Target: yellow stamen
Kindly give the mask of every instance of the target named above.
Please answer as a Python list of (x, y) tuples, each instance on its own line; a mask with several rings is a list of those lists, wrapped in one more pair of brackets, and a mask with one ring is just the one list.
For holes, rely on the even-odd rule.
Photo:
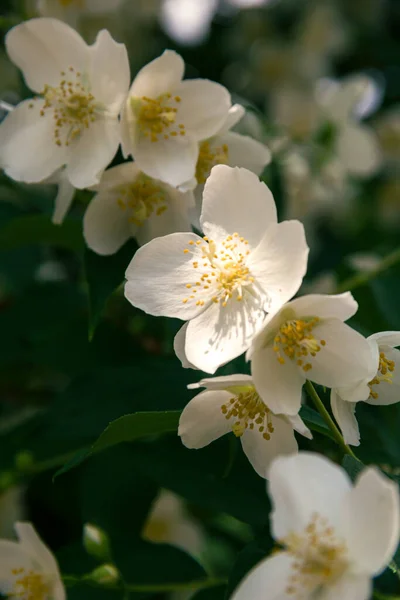
[(168, 206), (165, 192), (163, 188), (155, 183), (152, 179), (141, 173), (133, 183), (119, 186), (115, 190), (118, 195), (116, 199), (118, 206), (123, 210), (127, 210), (129, 214), (129, 221), (138, 226), (142, 226), (149, 217), (154, 214), (159, 216), (167, 210)]
[(273, 349), (277, 355), (277, 359), (280, 364), (285, 364), (286, 359), (295, 360), (296, 364), (301, 367), (304, 372), (308, 372), (312, 368), (312, 364), (309, 362), (304, 363), (304, 358), (309, 356), (314, 357), (326, 344), (325, 340), (317, 340), (312, 332), (315, 327), (320, 321), (318, 317), (314, 317), (307, 319), (292, 319), (284, 322), (280, 327), (278, 332), (275, 336), (273, 342)]
[(131, 106), (136, 115), (137, 123), (140, 134), (153, 142), (157, 142), (160, 138), (168, 140), (170, 136), (175, 137), (178, 135), (184, 136), (186, 132), (184, 123), (179, 123), (175, 129), (175, 125), (179, 110), (174, 104), (179, 104), (182, 99), (178, 96), (173, 97), (168, 92), (155, 98), (151, 98), (144, 96), (139, 99), (134, 97), (131, 101)]
[(380, 352), (379, 359), (379, 364), (377, 373), (375, 377), (369, 382), (370, 394), (370, 398), (377, 399), (380, 395), (372, 389), (372, 385), (373, 386), (379, 385), (382, 381), (392, 385), (393, 377), (393, 373), (395, 369), (395, 362), (387, 358), (384, 352)]
[(236, 391), (236, 394), (231, 398), (229, 402), (221, 406), (221, 410), (227, 420), (231, 419), (234, 421), (232, 425), (232, 430), (236, 437), (241, 437), (247, 428), (251, 430), (256, 428), (265, 440), (269, 440), (274, 430), (271, 416), (271, 412), (261, 399), (253, 386), (247, 386)]
[(204, 141), (200, 143), (199, 154), (196, 167), (196, 179), (199, 184), (205, 183), (211, 171), (212, 167), (219, 164), (228, 164), (228, 155), (229, 151), (228, 147), (225, 143), (220, 147), (212, 149), (209, 141)]

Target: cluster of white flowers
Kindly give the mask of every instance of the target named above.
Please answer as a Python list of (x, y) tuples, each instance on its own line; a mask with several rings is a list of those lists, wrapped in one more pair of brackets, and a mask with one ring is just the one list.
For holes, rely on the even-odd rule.
[[(389, 404), (400, 401), (400, 332), (381, 332), (366, 339), (345, 323), (358, 309), (350, 291), (339, 295), (310, 294), (295, 298), (307, 271), (308, 247), (300, 220), (279, 221), (272, 192), (258, 177), (271, 158), (267, 146), (231, 130), (245, 113), (242, 106), (232, 104), (229, 92), (220, 84), (202, 79), (183, 80), (184, 64), (180, 55), (168, 50), (140, 70), (131, 84), (126, 46), (115, 42), (107, 31), (101, 31), (92, 47), (87, 45), (75, 30), (59, 20), (40, 17), (15, 26), (6, 36), (7, 54), (20, 69), (34, 97), (16, 106), (0, 126), (0, 165), (11, 178), (25, 183), (58, 182), (59, 188), (53, 220), (60, 224), (71, 205), (75, 188), (95, 191), (84, 218), (83, 229), (87, 245), (101, 255), (113, 254), (132, 236), (141, 244), (126, 271), (125, 297), (135, 306), (152, 315), (176, 318), (186, 321), (175, 337), (175, 351), (183, 366), (210, 374), (245, 352), (252, 373), (204, 378), (189, 388), (205, 388), (183, 409), (178, 430), (185, 447), (201, 448), (229, 431), (239, 438), (250, 463), (261, 477), (268, 478), (273, 505), (272, 530), (282, 550), (261, 564), (238, 589), (234, 598), (315, 598), (316, 590), (326, 589), (324, 600), (340, 597), (363, 600), (369, 597), (371, 577), (381, 571), (393, 555), (399, 538), (399, 498), (394, 486), (371, 468), (361, 475), (354, 489), (341, 469), (318, 456), (298, 453), (294, 431), (308, 438), (313, 436), (300, 417), (302, 389), (307, 380), (331, 389), (332, 410), (347, 443), (357, 445), (360, 439), (355, 413), (356, 403)], [(30, 525), (17, 525), (20, 542), (0, 542), (0, 591), (12, 597), (62, 600), (65, 596), (57, 565)], [(350, 172), (367, 172), (379, 161), (367, 133), (357, 121), (354, 111), (354, 81), (347, 90), (329, 85), (320, 101), (334, 125), (332, 141), (342, 164)], [(126, 161), (107, 170), (120, 146)], [(372, 525), (370, 515), (379, 509), (379, 527)], [(355, 142), (360, 151), (357, 157), (347, 152)]]

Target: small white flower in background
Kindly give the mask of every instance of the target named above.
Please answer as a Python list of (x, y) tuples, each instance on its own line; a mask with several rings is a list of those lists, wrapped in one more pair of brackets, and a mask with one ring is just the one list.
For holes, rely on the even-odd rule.
[(318, 598), (325, 600), (369, 600), (372, 592), (372, 578), (383, 571), (395, 553), (399, 540), (400, 528), (399, 523), (400, 505), (397, 485), (384, 476), (376, 468), (368, 468), (363, 471), (353, 486), (345, 471), (324, 457), (309, 452), (302, 452), (294, 456), (277, 458), (270, 467), (268, 488), (273, 506), (271, 517), (271, 533), (282, 549), (265, 559), (249, 572), (233, 594), (232, 600), (288, 600), (292, 599), (311, 600)]
[(20, 541), (0, 540), (0, 593), (8, 597), (41, 600), (46, 600), (50, 598), (54, 600), (65, 600), (66, 595), (57, 563), (53, 555), (47, 547), (41, 540), (30, 523), (18, 522), (14, 526)]
[(161, 182), (153, 179), (141, 172), (133, 162), (128, 162), (105, 171), (99, 184), (93, 188), (97, 193), (89, 204), (84, 217), (83, 226), (85, 240), (89, 248), (100, 254), (106, 255), (115, 253), (130, 237), (135, 237), (140, 245), (147, 243), (154, 238), (178, 231), (191, 231), (189, 215), (189, 209), (194, 207), (192, 193), (184, 193)]
[(238, 356), (248, 348), (254, 335), (262, 324), (266, 311), (274, 311), (295, 294), (306, 271), (308, 251), (302, 224), (296, 221), (277, 223), (276, 207), (270, 190), (251, 171), (219, 165), (213, 168), (205, 186), (200, 224), (206, 236), (202, 238), (192, 233), (178, 233), (153, 240), (137, 251), (126, 272), (125, 296), (134, 305), (150, 314), (182, 319), (188, 321), (178, 333), (175, 348), (184, 365), (190, 364), (209, 373), (214, 373), (219, 366)]
[(38, 0), (36, 6), (37, 13), (43, 17), (51, 17), (59, 19), (75, 27), (78, 23), (81, 17), (86, 16), (95, 16), (110, 13), (116, 11), (124, 0)]
[(129, 64), (125, 46), (114, 41), (106, 30), (101, 31), (93, 45), (89, 47), (75, 30), (59, 20), (42, 18), (30, 20), (11, 29), (6, 37), (6, 49), (11, 60), (22, 70), (26, 83), (37, 95), (32, 99), (21, 102), (5, 119), (0, 126), (0, 165), (11, 178), (29, 183), (41, 182), (65, 165), (65, 177), (75, 188), (84, 188), (98, 183), (101, 174), (114, 157), (120, 142), (120, 127), (118, 116), (129, 87)]
[(358, 306), (350, 292), (338, 295), (323, 295), (315, 294), (303, 296), (288, 303), (276, 313), (268, 316), (261, 331), (255, 337), (247, 355), (251, 360), (252, 375), (257, 390), (273, 412), (291, 415), (295, 414), (300, 410), (302, 386), (307, 379), (329, 388), (349, 385), (368, 376), (375, 363), (375, 358), (368, 342), (364, 337), (343, 322), (355, 314)]
[(365, 379), (345, 388), (331, 389), (331, 403), (332, 411), (344, 437), (346, 444), (359, 445), (360, 441), (359, 427), (355, 416), (356, 402), (363, 401), (372, 405), (389, 405), (400, 402), (400, 352), (397, 348), (400, 344), (400, 332), (392, 331), (387, 331), (371, 335), (368, 339), (375, 359), (372, 370)]
[(174, 51), (166, 50), (163, 54), (141, 69), (134, 80), (122, 114), (122, 144), (125, 157), (132, 155), (139, 168), (148, 175), (176, 187), (191, 181), (195, 177), (196, 165), (199, 153), (199, 142), (216, 134), (226, 121), (231, 104), (230, 94), (224, 87), (217, 83), (204, 79), (182, 80), (184, 72), (184, 60)]
[(245, 113), (245, 108), (238, 104), (234, 104), (230, 109), (224, 124), (216, 135), (200, 143), (199, 150), (199, 155), (196, 166), (195, 180), (188, 188), (196, 186), (194, 191), (196, 208), (193, 218), (193, 225), (199, 228), (199, 222), (204, 185), (213, 167), (219, 164), (225, 164), (232, 167), (244, 167), (259, 176), (271, 159), (271, 153), (265, 145), (250, 137), (234, 132), (230, 130), (241, 120)]
[(190, 515), (186, 509), (184, 501), (177, 495), (167, 490), (162, 490), (153, 505), (149, 515), (146, 521), (142, 535), (146, 539), (153, 542), (169, 543), (182, 549), (199, 558), (204, 544), (204, 533), (198, 523)]
[(367, 125), (360, 123), (360, 119), (372, 113), (380, 103), (382, 95), (382, 91), (376, 82), (366, 76), (360, 75), (355, 75), (340, 82), (321, 80), (317, 88), (316, 96), (323, 115), (332, 129), (327, 136), (333, 136), (333, 149), (334, 153), (348, 174), (363, 177), (372, 175), (381, 167), (382, 157), (378, 139), (372, 129)]
[(203, 379), (199, 383), (189, 385), (188, 389), (207, 388), (193, 398), (185, 408), (180, 418), (178, 434), (186, 447), (198, 449), (205, 446), (226, 433), (233, 432), (235, 436), (240, 438), (244, 452), (255, 470), (261, 477), (265, 478), (270, 462), (277, 456), (283, 454), (291, 454), (297, 451), (298, 446), (294, 434), (294, 430), (311, 439), (311, 433), (298, 415), (288, 417), (272, 413), (265, 402), (259, 396), (250, 376), (239, 374)]

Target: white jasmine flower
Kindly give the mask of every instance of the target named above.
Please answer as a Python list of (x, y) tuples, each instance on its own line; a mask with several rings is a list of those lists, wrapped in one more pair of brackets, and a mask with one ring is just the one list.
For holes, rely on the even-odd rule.
[(215, 165), (224, 164), (234, 167), (244, 167), (259, 176), (271, 159), (271, 153), (265, 145), (250, 137), (231, 131), (234, 126), (241, 120), (245, 113), (245, 108), (238, 104), (234, 104), (230, 109), (225, 122), (217, 134), (210, 138), (201, 142), (199, 146), (199, 154), (196, 166), (195, 181), (186, 187), (196, 186), (194, 191), (196, 207), (193, 217), (193, 224), (198, 228), (201, 209), (202, 197), (205, 183)]
[(390, 561), (398, 545), (400, 528), (399, 524), (400, 506), (397, 486), (375, 468), (368, 468), (363, 471), (353, 486), (345, 471), (321, 455), (305, 452), (294, 456), (276, 458), (269, 471), (269, 492), (272, 501), (271, 526), (272, 534), (282, 549), (258, 564), (241, 582), (233, 595), (231, 600), (277, 600), (292, 599), (312, 600), (317, 598), (325, 600), (369, 600), (372, 592), (372, 578), (381, 573)]
[(62, 20), (75, 27), (82, 16), (95, 16), (110, 13), (116, 11), (121, 5), (123, 0), (38, 0), (36, 5), (38, 14), (43, 17), (53, 17)]
[(367, 377), (350, 386), (331, 390), (331, 408), (347, 444), (359, 445), (360, 441), (359, 427), (355, 416), (356, 404), (360, 400), (373, 405), (390, 405), (400, 401), (400, 350), (396, 349), (400, 344), (400, 332), (392, 331), (387, 331), (374, 334), (368, 338), (371, 348), (371, 352), (375, 358), (370, 372)]
[(323, 114), (332, 127), (334, 153), (348, 173), (359, 177), (368, 176), (377, 171), (382, 161), (378, 140), (371, 128), (361, 123), (360, 119), (374, 110), (380, 101), (381, 93), (375, 82), (366, 76), (357, 75), (348, 78), (339, 83), (331, 81), (322, 81), (317, 90), (317, 98)]
[(261, 397), (267, 401), (270, 409), (276, 413), (294, 415), (299, 411), (301, 403), (301, 391), (306, 379), (327, 387), (345, 386), (368, 375), (374, 362), (374, 356), (366, 339), (343, 322), (355, 314), (358, 306), (350, 292), (338, 295), (324, 295), (314, 294), (301, 297), (286, 304), (276, 313), (267, 317), (262, 329), (254, 339), (248, 354), (251, 364), (253, 379)]
[(41, 540), (30, 523), (17, 522), (15, 528), (20, 542), (0, 540), (0, 591), (4, 596), (41, 600), (49, 598), (56, 600), (65, 600), (66, 595), (57, 563), (53, 555), (47, 547)]
[(212, 81), (200, 79), (182, 81), (184, 70), (184, 60), (176, 53), (167, 49), (162, 55), (141, 69), (133, 82), (122, 115), (122, 128), (123, 150), (126, 157), (132, 155), (141, 170), (150, 176), (176, 187), (194, 178), (199, 151), (199, 142), (216, 134), (226, 121), (231, 102), (229, 92), (222, 86)]
[(31, 183), (41, 182), (65, 165), (65, 177), (75, 188), (84, 188), (98, 183), (102, 172), (114, 157), (120, 142), (120, 130), (118, 116), (129, 87), (129, 65), (125, 46), (115, 42), (107, 31), (100, 31), (93, 46), (88, 46), (77, 32), (61, 21), (43, 18), (30, 20), (14, 27), (6, 36), (6, 49), (11, 60), (22, 70), (27, 85), (38, 95), (32, 99), (21, 102), (5, 119), (0, 127), (0, 163), (8, 175), (16, 180)]
[(302, 224), (296, 220), (277, 224), (276, 207), (270, 190), (251, 171), (219, 165), (214, 167), (205, 187), (200, 225), (206, 235), (203, 239), (192, 233), (178, 233), (153, 240), (138, 250), (127, 269), (125, 295), (129, 301), (149, 314), (179, 318), (189, 322), (178, 334), (185, 361), (211, 374), (221, 365), (238, 356), (248, 348), (254, 335), (261, 325), (266, 311), (276, 310), (298, 290), (306, 270), (308, 251)]
[(278, 455), (295, 453), (298, 448), (294, 434), (294, 430), (311, 439), (311, 433), (298, 415), (290, 417), (274, 414), (260, 397), (250, 376), (239, 374), (203, 379), (199, 383), (189, 385), (188, 389), (207, 388), (193, 398), (185, 408), (180, 418), (178, 434), (186, 447), (198, 449), (203, 447), (225, 434), (232, 431), (236, 437), (240, 438), (244, 452), (255, 470), (261, 477), (265, 478), (270, 462)]
[(84, 235), (87, 245), (97, 253), (105, 255), (114, 253), (131, 237), (135, 237), (141, 245), (150, 241), (151, 239), (177, 231), (191, 231), (189, 216), (189, 210), (192, 206), (193, 199), (191, 193), (184, 193), (161, 182), (153, 179), (141, 172), (134, 163), (128, 162), (105, 171), (99, 184), (94, 188), (97, 193), (89, 205), (84, 217)]

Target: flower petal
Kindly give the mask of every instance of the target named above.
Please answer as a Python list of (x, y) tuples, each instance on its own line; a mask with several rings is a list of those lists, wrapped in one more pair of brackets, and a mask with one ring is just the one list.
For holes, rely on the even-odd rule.
[(220, 408), (225, 404), (229, 404), (232, 394), (223, 390), (213, 391), (204, 391), (194, 397), (184, 409), (181, 415), (179, 423), (178, 434), (181, 438), (184, 445), (189, 448), (202, 448), (232, 430), (230, 420), (226, 419)]
[(6, 540), (0, 540), (0, 594), (9, 595), (13, 590), (15, 580), (15, 576), (11, 571), (15, 569), (24, 569), (28, 571), (35, 567), (33, 557), (17, 542)]
[(256, 389), (267, 406), (276, 414), (282, 414), (293, 415), (297, 414), (301, 406), (301, 391), (306, 379), (292, 361), (288, 360), (283, 364), (278, 363), (276, 354), (271, 347), (265, 347), (257, 350), (252, 354), (251, 369), (252, 375)]
[(185, 323), (179, 330), (175, 336), (173, 345), (175, 353), (177, 357), (181, 362), (183, 368), (188, 368), (196, 370), (198, 369), (187, 360), (185, 352), (186, 336), (186, 331), (189, 323)]
[(111, 255), (118, 251), (122, 246), (131, 236), (131, 226), (127, 212), (118, 206), (116, 193), (104, 191), (96, 194), (90, 203), (85, 213), (83, 221), (83, 232), (86, 243), (89, 248), (98, 254), (103, 255)]
[(313, 439), (313, 436), (309, 428), (305, 424), (301, 418), (299, 414), (295, 415), (285, 415), (285, 419), (289, 422), (294, 430), (300, 434), (308, 439)]
[(181, 99), (177, 114), (177, 120), (184, 125), (186, 130), (190, 136), (199, 141), (206, 139), (218, 133), (226, 121), (231, 104), (231, 100), (230, 95), (227, 89), (218, 83), (204, 79), (184, 80), (174, 91)]
[(184, 71), (184, 62), (181, 56), (175, 52), (170, 50), (165, 50), (163, 54), (146, 65), (139, 71), (134, 80), (129, 93), (130, 96), (140, 97), (144, 96), (155, 98), (165, 93), (172, 93), (180, 83), (183, 77)]
[(304, 316), (317, 316), (322, 319), (331, 318), (336, 318), (345, 321), (354, 315), (357, 311), (358, 305), (354, 298), (350, 292), (346, 292), (338, 295), (312, 294), (303, 296), (292, 301), (289, 305), (297, 314), (299, 317)]
[(58, 147), (54, 141), (54, 120), (51, 114), (47, 113), (43, 116), (39, 115), (44, 102), (27, 100), (18, 105), (13, 111), (9, 113), (0, 126), (0, 158), (1, 166), (8, 175), (15, 180), (30, 183), (37, 183), (49, 177), (67, 161), (67, 150), (65, 146)]
[(384, 352), (386, 359), (393, 361), (395, 364), (394, 370), (391, 374), (391, 384), (387, 381), (381, 381), (379, 386), (373, 386), (373, 391), (379, 395), (375, 398), (369, 396), (366, 401), (368, 404), (375, 405), (389, 405), (400, 402), (400, 350), (393, 348), (390, 346), (383, 346), (379, 345), (380, 350)]
[[(350, 557), (354, 562), (359, 572), (377, 575), (382, 571), (391, 559), (399, 543), (400, 529), (400, 505), (397, 485), (384, 476), (375, 468), (367, 468), (361, 474), (346, 500), (343, 509), (341, 527), (342, 531), (345, 536)], [(373, 515), (379, 515), (379, 519), (374, 519)]]
[[(202, 212), (200, 223), (205, 234), (215, 241), (224, 238), (228, 235), (237, 232), (249, 242), (250, 248), (258, 245), (264, 236), (266, 228), (277, 222), (276, 206), (272, 194), (267, 186), (259, 180), (255, 174), (245, 169), (229, 167), (225, 165), (217, 165), (212, 170), (204, 188)], [(250, 215), (257, 215), (256, 219)]]
[(248, 459), (259, 476), (263, 478), (267, 478), (267, 472), (272, 460), (278, 456), (294, 454), (298, 451), (298, 447), (291, 424), (282, 417), (271, 415), (271, 420), (274, 430), (269, 440), (264, 439), (262, 433), (260, 433), (257, 425), (253, 430), (247, 429), (241, 437), (242, 447)]
[(128, 93), (130, 81), (130, 70), (128, 57), (126, 48), (124, 44), (118, 43), (113, 39), (107, 30), (103, 30), (98, 33), (95, 43), (90, 47), (92, 60), (91, 65), (91, 74), (90, 78), (91, 86), (91, 92), (97, 101), (105, 104), (109, 110), (118, 114), (122, 105)]
[(251, 376), (244, 374), (235, 374), (233, 375), (221, 376), (217, 376), (210, 378), (202, 378), (199, 382), (187, 385), (188, 389), (197, 389), (201, 387), (204, 387), (209, 390), (226, 390), (235, 387), (248, 386), (253, 384)]
[(311, 381), (330, 388), (337, 388), (349, 386), (353, 383), (368, 378), (375, 365), (375, 356), (366, 338), (338, 319), (328, 319), (322, 321), (314, 327), (313, 334), (317, 340), (325, 340), (326, 343), (314, 357), (309, 354), (306, 359), (313, 366), (308, 373), (308, 377)]
[(32, 525), (27, 522), (17, 522), (15, 525), (15, 529), (20, 542), (21, 547), (39, 563), (44, 571), (50, 574), (59, 574), (58, 566), (54, 556), (40, 538)]
[(231, 129), (242, 119), (245, 114), (245, 108), (239, 104), (235, 104), (230, 107), (225, 121), (221, 129), (219, 130), (218, 135), (222, 135), (222, 134), (227, 132)]
[(344, 470), (323, 456), (315, 453), (301, 452), (300, 454), (289, 457), (279, 457), (273, 462), (268, 474), (269, 480), (268, 490), (273, 502), (273, 511), (271, 515), (272, 536), (276, 539), (282, 539), (290, 533), (303, 531), (311, 521), (313, 514), (317, 513), (329, 520), (329, 524), (334, 527), (338, 522), (340, 510), (343, 501), (351, 489), (351, 482)]
[(335, 390), (331, 390), (330, 403), (331, 401), (331, 408), (336, 421), (343, 435), (346, 444), (357, 446), (360, 444), (360, 436), (358, 423), (356, 417), (355, 417), (356, 403), (354, 403), (342, 400)]
[(92, 186), (99, 183), (102, 174), (114, 157), (120, 143), (120, 128), (117, 119), (107, 118), (99, 118), (88, 127), (76, 141), (69, 146), (69, 154), (67, 168), (67, 176), (72, 184), (79, 189)]
[(138, 141), (131, 139), (130, 142), (132, 149), (132, 153), (139, 168), (149, 176), (164, 182), (176, 188), (194, 177), (196, 165), (199, 150), (197, 141), (188, 135), (178, 138), (160, 139), (157, 142), (153, 142), (147, 138), (142, 138)]
[(385, 345), (389, 346), (394, 347), (400, 346), (400, 332), (396, 331), (387, 331), (383, 332), (376, 333), (368, 337), (368, 340), (377, 342), (378, 345)]
[(304, 228), (300, 221), (286, 221), (282, 223), (273, 224), (268, 227), (260, 243), (248, 257), (248, 265), (252, 275), (267, 295), (268, 299), (264, 309), (273, 313), (294, 296), (299, 289), (307, 269), (307, 261), (309, 250), (306, 242)]
[(53, 214), (52, 221), (55, 224), (62, 224), (63, 221), (70, 208), (74, 198), (75, 194), (75, 188), (68, 180), (66, 176), (65, 169), (62, 169), (59, 176), (58, 181), (58, 187), (57, 194), (55, 200), (55, 206)]
[(349, 573), (345, 573), (342, 577), (324, 588), (319, 596), (319, 600), (368, 600), (371, 598), (372, 588), (372, 583), (370, 578), (365, 575), (356, 575)]
[(232, 167), (236, 166), (245, 168), (258, 175), (260, 175), (265, 167), (271, 162), (271, 152), (265, 145), (250, 137), (233, 132), (227, 132), (212, 138), (211, 147), (226, 145), (228, 148), (228, 165)]
[(23, 73), (27, 86), (36, 92), (41, 93), (46, 85), (58, 86), (62, 78), (61, 72), (66, 71), (71, 67), (77, 71), (86, 71), (89, 60), (89, 48), (79, 34), (65, 23), (56, 19), (46, 18), (39, 18), (26, 21), (14, 27), (7, 33), (5, 42), (8, 55), (12, 61)]
[(374, 174), (383, 162), (378, 140), (374, 133), (369, 127), (358, 124), (348, 124), (346, 127), (340, 130), (337, 142), (337, 153), (340, 160), (350, 173), (357, 176), (366, 176)]
[[(196, 278), (201, 276), (207, 270), (200, 264), (201, 251), (195, 241), (203, 241), (197, 235), (190, 233), (175, 233), (164, 237), (154, 239), (143, 247), (139, 248), (128, 267), (126, 273), (127, 282), (125, 286), (125, 295), (132, 304), (150, 314), (175, 318), (179, 318), (183, 320), (192, 319), (204, 311), (213, 294), (213, 289), (209, 289), (209, 295), (201, 295), (205, 303), (203, 306), (197, 305), (195, 299), (190, 299), (190, 289), (187, 289), (187, 285), (193, 284)], [(194, 269), (192, 262), (199, 261), (199, 269)], [(185, 253), (186, 248), (192, 248), (191, 252)], [(189, 298), (188, 302), (184, 302), (185, 298)]]
[(247, 350), (253, 337), (261, 326), (264, 318), (264, 313), (249, 294), (244, 294), (242, 302), (231, 299), (225, 307), (218, 303), (212, 302), (208, 308), (189, 323), (186, 334), (186, 342), (185, 351), (188, 360), (198, 368), (208, 373), (214, 373), (218, 367), (235, 358)]
[(231, 600), (292, 600), (293, 594), (287, 592), (289, 581), (293, 571), (292, 567), (293, 563), (293, 559), (288, 552), (280, 552), (265, 559), (250, 571), (238, 586), (232, 596)]

